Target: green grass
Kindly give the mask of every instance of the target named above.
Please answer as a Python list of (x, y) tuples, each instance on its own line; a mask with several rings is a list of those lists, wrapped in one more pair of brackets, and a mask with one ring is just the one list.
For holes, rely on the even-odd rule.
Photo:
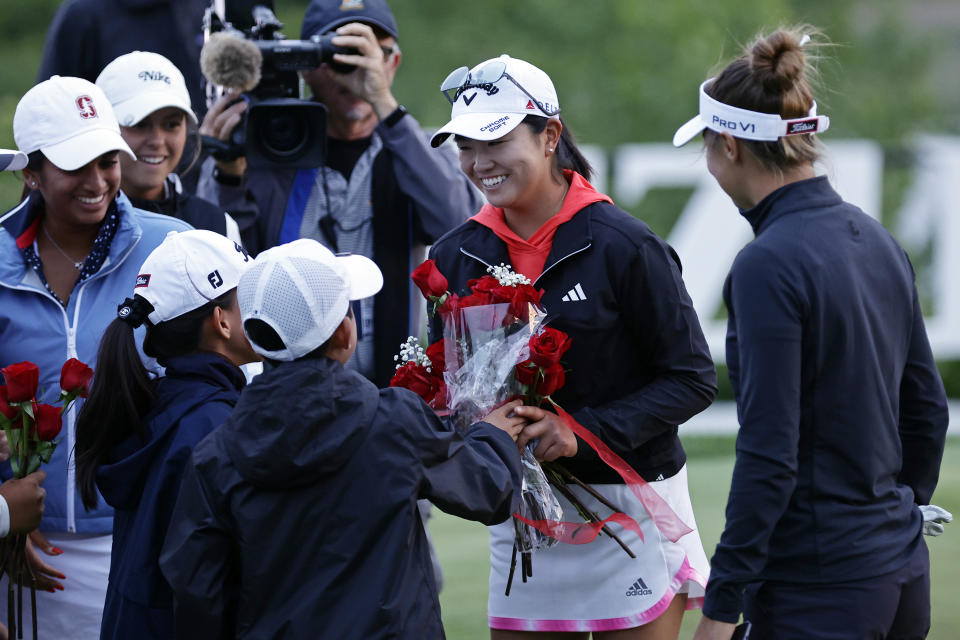
[[(447, 636), (453, 640), (487, 639), (486, 614), (488, 567), (488, 534), (486, 528), (476, 523), (461, 520), (435, 510), (430, 527), (445, 574), (444, 588), (440, 598)], [(684, 441), (691, 453), (688, 468), (691, 495), (704, 547), (710, 557), (722, 530), (725, 506), (733, 464), (733, 438), (689, 438)], [(933, 622), (929, 638), (933, 640), (952, 640), (960, 635), (960, 576), (956, 573), (960, 564), (960, 523), (948, 526), (946, 534), (937, 538), (927, 538), (932, 564), (932, 596)], [(960, 516), (960, 439), (955, 438), (948, 441), (934, 502)], [(700, 618), (699, 610), (686, 613), (680, 638), (690, 638)]]

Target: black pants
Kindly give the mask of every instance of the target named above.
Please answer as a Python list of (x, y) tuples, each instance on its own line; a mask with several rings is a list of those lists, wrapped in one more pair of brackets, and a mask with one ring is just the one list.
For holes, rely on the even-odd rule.
[(930, 626), (930, 579), (928, 550), (922, 538), (910, 559), (901, 569), (878, 577), (843, 583), (821, 584), (806, 584), (771, 582), (754, 583), (746, 589), (744, 620), (751, 622), (750, 640), (909, 640), (925, 638)]

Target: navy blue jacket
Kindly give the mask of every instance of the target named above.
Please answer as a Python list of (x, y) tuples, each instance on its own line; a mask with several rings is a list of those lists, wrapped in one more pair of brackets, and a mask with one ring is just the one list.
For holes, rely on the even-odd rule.
[[(546, 291), (542, 299), (550, 326), (566, 332), (573, 341), (562, 362), (568, 370), (564, 387), (553, 397), (584, 426), (599, 437), (647, 480), (673, 476), (686, 461), (677, 426), (707, 407), (716, 393), (716, 372), (697, 317), (682, 280), (680, 262), (675, 252), (643, 223), (612, 204), (599, 202), (587, 206), (557, 229), (543, 272), (533, 285)], [(487, 266), (510, 262), (506, 245), (489, 228), (471, 220), (441, 238), (429, 252), (455, 294), (466, 295), (468, 280), (485, 275)], [(567, 468), (585, 482), (622, 483), (621, 479), (581, 440), (575, 457), (564, 461)], [(430, 332), (433, 341), (442, 337), (436, 316)]]
[(477, 423), (463, 435), (447, 429), (428, 406), (408, 389), (378, 389), (361, 375), (328, 358), (306, 359), (269, 366), (244, 391), (228, 423), (199, 443), (187, 468), (160, 564), (176, 595), (177, 638), (335, 638), (339, 639), (444, 638), (438, 600), (426, 537), (417, 509), (417, 498), (426, 498), (448, 513), (490, 524), (504, 522), (515, 509), (521, 483), (519, 452), (510, 436), (487, 423)]
[(207, 0), (65, 0), (57, 10), (47, 33), (43, 57), (36, 79), (38, 83), (54, 75), (82, 77), (93, 83), (105, 66), (119, 56), (136, 50), (156, 52), (165, 56), (183, 73), (193, 109), (200, 119), (207, 110), (202, 88), (199, 56), (202, 44), (202, 22), (204, 11), (211, 3)]
[(824, 176), (783, 186), (743, 213), (757, 236), (737, 257), (725, 284), (724, 297), (729, 312), (727, 358), (741, 425), (737, 441), (737, 458), (726, 513), (726, 526), (713, 560), (703, 613), (712, 618), (734, 623), (740, 613), (743, 585), (755, 579), (815, 584), (849, 581), (881, 575), (900, 568), (921, 542), (921, 515), (915, 504), (928, 504), (937, 482), (948, 419), (945, 392), (927, 340), (911, 264), (906, 254), (881, 224), (841, 199)]
[(165, 639), (174, 637), (172, 593), (160, 571), (158, 560), (185, 466), (196, 444), (225, 421), (236, 402), (245, 381), (243, 373), (223, 357), (212, 353), (195, 353), (166, 360), (166, 374), (157, 384), (155, 408), (144, 419), (150, 440), (145, 443), (136, 435), (117, 446), (97, 472), (97, 485), (106, 502), (114, 507), (113, 542), (109, 581), (102, 622), (101, 639)]

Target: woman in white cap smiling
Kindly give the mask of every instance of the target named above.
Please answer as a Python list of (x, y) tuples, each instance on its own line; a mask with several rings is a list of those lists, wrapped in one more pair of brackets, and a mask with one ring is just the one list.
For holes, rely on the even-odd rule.
[[(47, 395), (39, 401), (53, 402), (58, 388), (58, 372), (65, 359), (75, 357), (96, 368), (96, 350), (105, 327), (115, 315), (116, 304), (126, 296), (142, 262), (170, 230), (188, 230), (190, 225), (170, 217), (138, 211), (120, 191), (119, 153), (132, 154), (122, 138), (109, 101), (93, 83), (77, 78), (56, 76), (31, 88), (19, 102), (13, 120), (15, 142), (30, 160), (22, 172), (30, 195), (0, 220), (0, 367), (27, 360), (37, 363), (41, 373), (40, 385)], [(74, 473), (67, 463), (75, 440), (74, 410), (64, 416), (63, 440), (48, 466), (46, 511), (38, 533), (32, 542), (47, 554), (59, 556), (41, 572), (41, 589), (63, 591), (52, 595), (40, 590), (38, 599), (40, 634), (50, 638), (97, 638), (109, 567), (113, 510), (106, 506), (84, 513), (75, 489)], [(0, 617), (6, 618), (6, 608), (0, 606)]]
[[(239, 365), (260, 360), (245, 337), (236, 296), (237, 283), (252, 261), (239, 244), (207, 229), (171, 234), (148, 256), (135, 280), (127, 284), (131, 295), (119, 305), (117, 316), (105, 331), (97, 358), (98, 370), (89, 396), (77, 420), (76, 441), (77, 483), (85, 508), (95, 509), (101, 496), (115, 509), (113, 551), (100, 639), (162, 640), (174, 637), (173, 594), (159, 570), (158, 559), (185, 464), (197, 442), (226, 420), (246, 383)], [(134, 330), (146, 326), (141, 349), (165, 367), (164, 376), (158, 379), (150, 375), (141, 362)]]
[[(435, 146), (452, 134), (459, 149), (462, 169), (489, 200), (478, 214), (434, 244), (431, 254), (455, 293), (464, 295), (469, 279), (481, 277), (489, 266), (507, 262), (545, 291), (542, 299), (551, 326), (569, 333), (573, 343), (565, 355), (566, 385), (554, 395), (559, 404), (606, 444), (661, 494), (671, 509), (661, 532), (635, 495), (639, 482), (628, 484), (553, 413), (536, 407), (520, 407), (515, 411), (531, 421), (519, 438), (522, 444), (537, 440), (534, 453), (539, 459), (558, 460), (583, 481), (588, 482), (636, 520), (644, 530), (645, 542), (630, 530), (617, 531), (638, 556), (633, 560), (607, 535), (585, 545), (560, 544), (533, 555), (534, 576), (505, 594), (514, 536), (510, 522), (490, 529), (491, 567), (488, 618), (493, 640), (533, 637), (612, 638), (676, 638), (684, 610), (697, 604), (708, 574), (706, 558), (697, 533), (686, 482), (685, 456), (676, 427), (709, 405), (716, 391), (714, 367), (694, 309), (682, 282), (678, 255), (643, 223), (625, 212), (589, 184), (590, 169), (559, 116), (560, 104), (552, 82), (545, 72), (522, 60), (503, 56), (451, 73), (441, 87), (452, 106), (452, 120), (433, 137)], [(570, 486), (595, 511), (608, 513), (594, 498)], [(575, 509), (561, 497), (567, 521), (577, 518)], [(434, 339), (440, 338), (440, 326), (432, 326)]]
[(808, 39), (800, 30), (781, 30), (755, 39), (738, 58), (700, 86), (699, 114), (677, 131), (674, 142), (678, 147), (703, 132), (707, 168), (753, 228), (756, 237), (736, 256), (723, 290), (728, 313), (727, 361), (738, 410), (737, 458), (727, 505), (725, 527), (713, 559), (697, 640), (730, 639), (742, 612), (751, 638), (924, 638), (930, 625), (929, 561), (921, 530), (938, 531), (951, 514), (928, 503), (936, 485), (948, 420), (945, 392), (928, 343), (910, 259), (881, 224), (841, 198), (814, 166), (822, 151), (814, 134), (826, 131), (830, 119), (818, 114), (808, 76)]
[(173, 216), (187, 222), (196, 228), (214, 231), (240, 242), (239, 230), (235, 221), (216, 205), (185, 191), (176, 172), (184, 163), (184, 153), (190, 132), (194, 138), (193, 153), (183, 170), (190, 171), (200, 153), (196, 116), (191, 108), (189, 95), (181, 72), (164, 56), (153, 52), (136, 51), (117, 57), (105, 67), (95, 82), (111, 102), (120, 126), (121, 134), (136, 157), (121, 156), (121, 188), (137, 208)]

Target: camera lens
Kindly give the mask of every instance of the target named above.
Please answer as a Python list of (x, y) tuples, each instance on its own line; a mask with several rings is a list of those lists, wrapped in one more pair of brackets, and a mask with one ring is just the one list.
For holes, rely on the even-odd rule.
[(276, 110), (265, 119), (261, 133), (263, 146), (267, 152), (279, 158), (295, 156), (301, 152), (308, 143), (308, 134), (309, 128), (303, 117), (304, 113), (293, 110)]

